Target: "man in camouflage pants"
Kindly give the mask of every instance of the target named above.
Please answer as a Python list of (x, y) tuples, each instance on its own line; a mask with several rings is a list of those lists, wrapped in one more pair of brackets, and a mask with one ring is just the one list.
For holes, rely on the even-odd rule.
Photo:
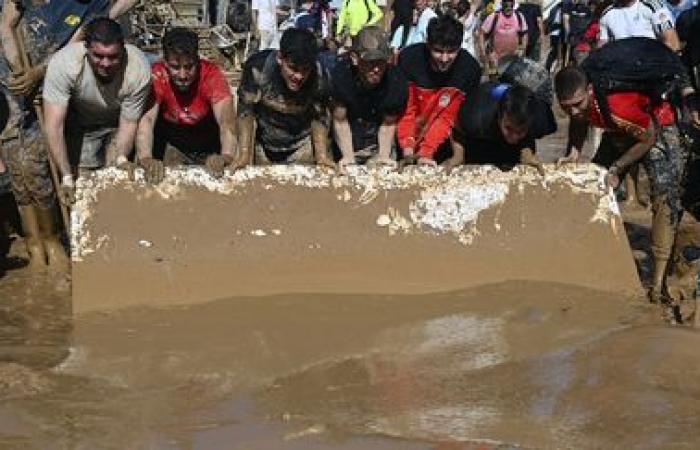
[[(124, 13), (134, 4), (135, 0), (118, 0), (110, 7), (110, 0), (79, 1), (75, 0), (0, 0), (2, 49), (0, 56), (0, 77), (7, 85), (0, 87), (0, 94), (6, 98), (10, 108), (9, 123), (0, 137), (1, 155), (11, 174), (11, 186), (20, 212), (31, 268), (37, 269), (49, 266), (58, 270), (65, 270), (69, 264), (65, 250), (59, 241), (56, 225), (55, 194), (49, 170), (47, 147), (43, 137), (34, 103), (46, 70), (49, 57), (68, 42), (79, 39), (81, 26), (92, 18), (109, 14), (116, 15)], [(17, 38), (22, 30), (31, 67), (23, 67), (21, 49)]]
[[(618, 187), (621, 177), (639, 160), (644, 166), (650, 179), (652, 207), (651, 245), (653, 264), (653, 272), (649, 294), (650, 301), (654, 303), (669, 303), (678, 313), (677, 302), (694, 297), (695, 271), (692, 275), (692, 282), (679, 283), (672, 275), (679, 270), (679, 264), (684, 264), (688, 248), (696, 248), (700, 242), (700, 236), (696, 222), (690, 214), (684, 214), (684, 207), (681, 201), (681, 190), (688, 160), (688, 148), (682, 145), (675, 108), (668, 102), (653, 103), (647, 94), (639, 92), (614, 92), (607, 95), (610, 114), (609, 120), (605, 118), (584, 72), (576, 68), (568, 68), (559, 72), (555, 79), (555, 88), (560, 106), (571, 117), (569, 134), (572, 154), (568, 159), (577, 160), (589, 125), (605, 130), (602, 141), (593, 161), (608, 168), (607, 183), (612, 188)], [(696, 125), (700, 123), (698, 112), (698, 96), (687, 83), (683, 88), (684, 103), (688, 106), (692, 120)], [(685, 215), (684, 227), (678, 228)]]

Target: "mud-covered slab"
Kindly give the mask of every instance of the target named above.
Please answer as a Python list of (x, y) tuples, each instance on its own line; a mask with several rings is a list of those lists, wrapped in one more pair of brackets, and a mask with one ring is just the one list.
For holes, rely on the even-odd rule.
[(341, 177), (309, 167), (247, 168), (216, 181), (199, 168), (168, 171), (165, 181), (156, 187), (146, 184), (137, 170), (136, 181), (128, 181), (126, 173), (111, 168), (78, 181), (78, 202), (72, 214), (73, 306), (76, 313), (138, 305), (168, 305), (200, 303), (222, 298), (297, 293), (366, 294), (420, 294), (452, 291), (477, 285), (513, 279), (566, 283), (624, 294), (635, 293), (640, 286), (617, 206), (610, 192), (601, 186), (602, 171), (594, 166), (581, 166), (558, 171), (551, 167), (544, 178), (524, 167), (506, 173), (490, 167), (466, 167), (448, 175), (435, 168), (413, 168), (403, 173), (358, 167)]

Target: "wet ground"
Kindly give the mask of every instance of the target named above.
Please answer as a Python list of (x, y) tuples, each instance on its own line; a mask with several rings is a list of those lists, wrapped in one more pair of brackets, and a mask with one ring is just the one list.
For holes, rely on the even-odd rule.
[[(19, 267), (0, 278), (0, 449), (371, 449), (422, 449), (443, 450), (545, 448), (700, 449), (699, 333), (688, 327), (669, 327), (661, 319), (658, 309), (640, 299), (564, 284), (514, 281), (485, 285), (450, 293), (417, 296), (303, 295), (224, 299), (189, 307), (131, 308), (113, 312), (93, 312), (73, 318), (68, 280), (57, 274), (34, 275)], [(646, 212), (636, 210), (628, 227), (643, 277), (646, 273)], [(13, 266), (23, 258), (19, 241), (12, 246)], [(550, 150), (561, 144), (550, 140)]]

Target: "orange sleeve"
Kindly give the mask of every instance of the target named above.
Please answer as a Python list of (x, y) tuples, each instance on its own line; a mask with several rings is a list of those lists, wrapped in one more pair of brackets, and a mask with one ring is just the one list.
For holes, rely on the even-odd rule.
[(426, 133), (420, 143), (418, 153), (419, 157), (432, 158), (441, 144), (449, 137), (457, 115), (465, 97), (462, 92), (454, 93), (448, 105), (438, 111), (429, 121)]
[(399, 146), (403, 149), (411, 148), (415, 150), (416, 140), (416, 119), (418, 108), (417, 104), (418, 98), (415, 84), (409, 81), (408, 96), (408, 100), (404, 112), (397, 125), (397, 135)]

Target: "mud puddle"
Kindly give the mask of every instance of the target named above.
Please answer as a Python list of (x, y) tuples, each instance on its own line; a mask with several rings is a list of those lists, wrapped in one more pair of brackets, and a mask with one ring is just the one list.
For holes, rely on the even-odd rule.
[[(160, 309), (143, 308), (85, 315), (72, 323), (64, 295), (49, 296), (4, 309), (0, 376), (0, 448), (141, 449), (411, 449), (544, 448), (698, 448), (700, 440), (695, 431), (700, 427), (700, 390), (695, 382), (700, 374), (699, 335), (689, 330), (657, 327), (658, 316), (635, 299), (623, 299), (593, 290), (559, 284), (511, 281), (442, 295), (400, 296), (286, 296), (227, 299), (189, 307)], [(12, 280), (3, 279), (2, 293)]]

